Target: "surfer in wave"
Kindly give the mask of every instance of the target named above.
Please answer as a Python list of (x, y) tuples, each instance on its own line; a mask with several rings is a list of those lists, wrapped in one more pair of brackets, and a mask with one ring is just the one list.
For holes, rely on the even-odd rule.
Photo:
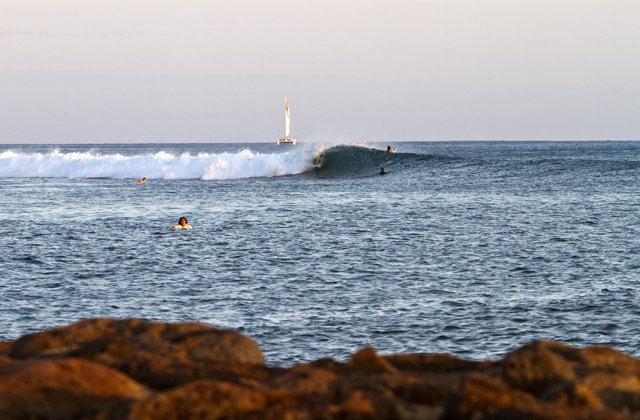
[(189, 229), (192, 229), (192, 225), (188, 224), (186, 217), (180, 217), (178, 224), (170, 227), (170, 230)]
[(141, 178), (143, 179), (139, 179), (134, 182), (141, 183), (147, 183), (147, 181), (146, 177)]
[(387, 146), (386, 153), (387, 154), (392, 154), (396, 152), (396, 149), (392, 149), (391, 146)]

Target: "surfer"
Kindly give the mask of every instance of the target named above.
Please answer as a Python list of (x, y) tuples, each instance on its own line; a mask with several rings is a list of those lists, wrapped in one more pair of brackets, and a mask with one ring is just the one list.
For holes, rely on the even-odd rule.
[(189, 229), (192, 229), (192, 225), (188, 224), (186, 217), (180, 217), (178, 224), (170, 227), (170, 230)]
[(387, 154), (392, 154), (396, 152), (396, 149), (392, 149), (391, 146), (387, 146), (386, 153)]
[(141, 183), (146, 183), (147, 181), (146, 177), (141, 178), (143, 179), (139, 179), (134, 182)]
[(388, 172), (385, 172), (383, 167), (381, 167), (381, 169), (379, 173), (379, 175), (384, 175)]

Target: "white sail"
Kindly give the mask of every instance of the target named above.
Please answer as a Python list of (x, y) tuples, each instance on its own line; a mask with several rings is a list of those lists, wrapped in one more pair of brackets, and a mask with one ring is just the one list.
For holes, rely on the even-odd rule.
[(277, 140), (276, 142), (278, 145), (283, 144), (289, 144), (296, 145), (297, 139), (291, 136), (291, 127), (290, 112), (287, 98), (285, 98), (285, 136)]
[(286, 99), (285, 97), (285, 137), (289, 137), (290, 135), (290, 114), (287, 97)]

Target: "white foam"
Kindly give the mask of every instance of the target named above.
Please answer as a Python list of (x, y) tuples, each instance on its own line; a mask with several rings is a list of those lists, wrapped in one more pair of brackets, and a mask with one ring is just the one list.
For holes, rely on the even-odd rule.
[(26, 153), (7, 150), (0, 154), (0, 177), (38, 177), (91, 178), (97, 177), (112, 178), (185, 179), (202, 179), (206, 180), (225, 179), (236, 179), (256, 177), (269, 177), (298, 174), (311, 170), (313, 165), (314, 150), (297, 148), (280, 153), (259, 153), (246, 149), (236, 153), (225, 153), (213, 154), (201, 152), (193, 155), (188, 153), (178, 154), (162, 151), (156, 153), (127, 156), (119, 154), (104, 154), (92, 152), (63, 152), (56, 150), (46, 153)]

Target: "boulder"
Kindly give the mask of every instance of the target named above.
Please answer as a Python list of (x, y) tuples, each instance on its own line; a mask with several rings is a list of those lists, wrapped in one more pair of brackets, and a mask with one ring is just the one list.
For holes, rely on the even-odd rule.
[(11, 341), (7, 342), (0, 342), (0, 356), (4, 356), (8, 355), (9, 352), (13, 345), (13, 342)]
[(252, 340), (234, 331), (222, 330), (200, 323), (167, 324), (134, 319), (93, 319), (39, 333), (30, 334), (17, 340), (0, 344), (0, 418), (93, 418), (97, 420), (116, 418), (147, 419), (197, 418), (324, 419), (342, 418), (353, 419), (555, 419), (559, 418), (620, 419), (640, 417), (640, 361), (614, 349), (600, 346), (578, 349), (559, 342), (539, 341), (516, 349), (500, 361), (468, 361), (444, 354), (404, 354), (381, 356), (371, 347), (362, 348), (345, 363), (326, 358), (286, 368), (265, 366), (263, 354)]
[(502, 363), (502, 379), (510, 386), (531, 392), (540, 396), (550, 388), (574, 380), (576, 376), (571, 358), (573, 349), (566, 345), (558, 342), (538, 341), (525, 346), (508, 354)]
[(357, 352), (347, 363), (347, 366), (353, 371), (371, 373), (396, 373), (397, 369), (393, 365), (383, 358), (379, 357), (376, 352), (372, 347), (365, 347)]
[(594, 346), (579, 349), (571, 348), (567, 349), (567, 358), (574, 358), (576, 371), (580, 374), (593, 372), (595, 371), (625, 373), (640, 373), (640, 360), (630, 356), (616, 349), (602, 346)]
[(129, 342), (144, 351), (167, 352), (179, 352), (193, 358), (204, 358), (226, 363), (264, 364), (264, 357), (255, 343), (249, 338), (231, 330), (221, 330), (205, 324), (197, 323), (163, 323), (151, 322), (138, 319), (113, 319), (104, 318), (86, 320), (40, 333), (29, 334), (17, 340), (10, 349), (10, 356), (16, 358), (26, 358), (68, 354), (86, 349), (103, 346), (105, 342)]
[(539, 341), (525, 346), (507, 355), (503, 363), (502, 377), (505, 382), (515, 388), (532, 392), (542, 400), (559, 402), (574, 407), (590, 407), (596, 409), (610, 409), (640, 414), (640, 361), (615, 349), (599, 346), (589, 347), (580, 349), (556, 342)]
[(448, 373), (459, 372), (484, 371), (494, 368), (496, 364), (488, 361), (475, 361), (463, 360), (447, 354), (396, 354), (382, 357), (387, 361), (395, 368), (403, 371), (416, 372)]
[(34, 418), (63, 419), (95, 414), (101, 411), (148, 397), (150, 393), (147, 389), (116, 370), (83, 359), (64, 359), (60, 360), (34, 361), (15, 361), (0, 365), (0, 418)]
[(137, 319), (92, 319), (43, 332), (28, 335), (16, 340), (9, 352), (10, 356), (18, 359), (75, 357), (88, 359), (117, 369), (150, 387), (157, 389), (165, 389), (202, 378), (213, 377), (235, 381), (239, 376), (265, 379), (264, 358), (258, 346), (250, 339), (234, 331), (222, 330), (200, 323), (171, 324), (150, 322)]
[(526, 403), (530, 404), (535, 403), (535, 399), (532, 395), (519, 391), (511, 389), (499, 380), (482, 375), (472, 374), (467, 377), (462, 381), (460, 390), (451, 397), (448, 403), (448, 414), (454, 418), (472, 418), (476, 417), (483, 418), (493, 414), (502, 408), (512, 406), (516, 403)]
[(589, 407), (597, 409), (608, 409), (640, 415), (640, 379), (637, 374), (628, 374), (597, 372), (585, 376), (561, 388), (552, 390), (547, 397), (552, 400), (576, 407)]
[(206, 380), (199, 380), (171, 390), (160, 393), (146, 400), (137, 403), (133, 405), (129, 414), (129, 419), (163, 419), (167, 420), (176, 419), (210, 419), (235, 418), (259, 413), (265, 409), (269, 401), (268, 394), (263, 390), (256, 388), (241, 386), (225, 382)]
[(320, 368), (315, 367), (309, 364), (302, 364), (283, 371), (279, 374), (272, 376), (267, 385), (273, 389), (297, 393), (298, 394), (315, 394), (317, 395), (333, 393), (335, 388), (335, 382), (338, 376), (336, 373), (328, 369)]

